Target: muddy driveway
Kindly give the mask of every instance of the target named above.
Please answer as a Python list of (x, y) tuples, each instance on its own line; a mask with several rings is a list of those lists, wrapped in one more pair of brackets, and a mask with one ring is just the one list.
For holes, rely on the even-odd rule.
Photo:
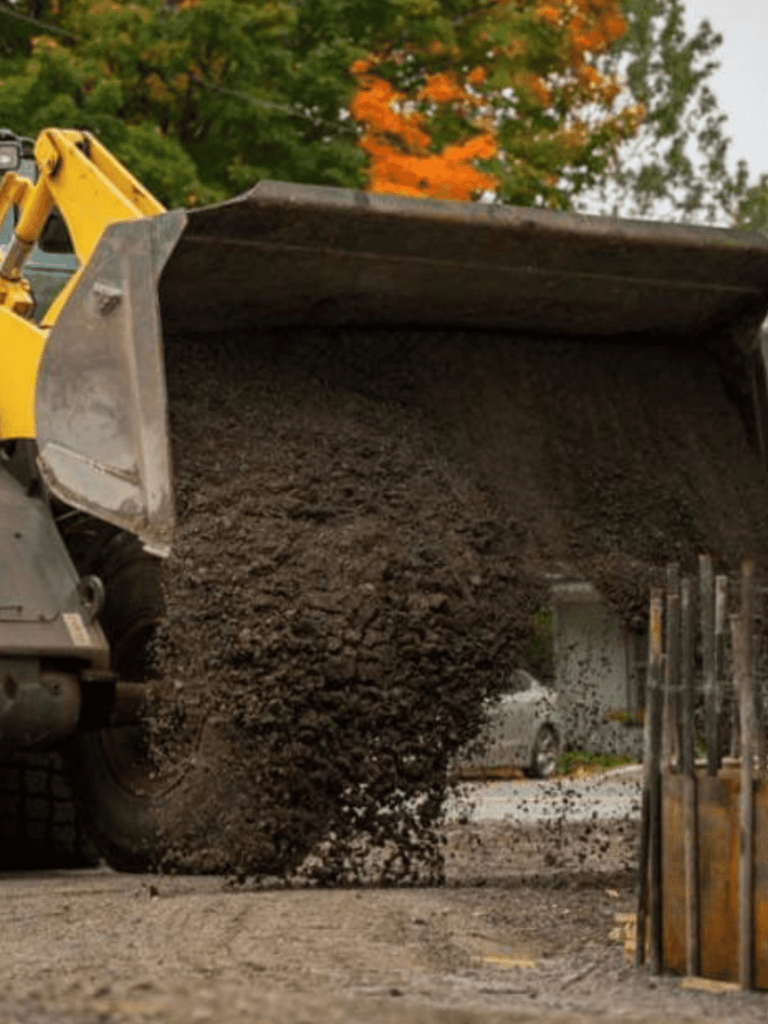
[(0, 1009), (3, 1022), (160, 1022), (174, 1024), (184, 1021), (248, 1022), (413, 1021), (557, 1021), (616, 1020), (666, 1022), (706, 1018), (732, 1022), (764, 1021), (766, 995), (731, 993), (721, 996), (682, 991), (679, 979), (651, 979), (627, 966), (623, 947), (609, 938), (617, 915), (632, 908), (632, 892), (627, 886), (530, 886), (405, 890), (227, 891), (218, 878), (168, 878), (153, 882), (138, 876), (104, 872), (3, 877), (4, 927), (0, 942), (5, 966)]
[[(617, 1020), (658, 1024), (706, 1019), (737, 1024), (766, 1020), (766, 994), (729, 992), (723, 995), (684, 990), (678, 978), (655, 979), (629, 965), (621, 934), (622, 917), (635, 909), (634, 873), (627, 868), (637, 841), (630, 823), (605, 822), (594, 839), (603, 856), (582, 873), (550, 854), (558, 847), (542, 824), (526, 830), (505, 821), (454, 823), (446, 829), (447, 885), (433, 888), (289, 888), (277, 881), (235, 885), (218, 876), (196, 877), (117, 874), (109, 870), (0, 875), (2, 902), (0, 1020), (5, 1024), (78, 1024), (131, 1022), (245, 1024), (328, 1024), (332, 1022), (458, 1022), (535, 1021), (551, 1024)], [(574, 846), (573, 837), (561, 836), (560, 850)]]

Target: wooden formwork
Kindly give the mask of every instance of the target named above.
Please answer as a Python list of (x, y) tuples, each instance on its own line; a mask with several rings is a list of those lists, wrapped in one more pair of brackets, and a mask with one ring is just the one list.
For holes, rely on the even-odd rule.
[[(697, 880), (700, 918), (698, 974), (708, 978), (736, 982), (740, 980), (739, 908), (740, 876), (740, 812), (741, 766), (723, 767), (716, 777), (709, 776), (705, 768), (697, 769), (695, 783), (698, 817)], [(689, 947), (686, 902), (685, 822), (691, 778), (666, 770), (662, 777), (662, 956), (664, 968), (680, 974), (688, 973), (687, 951)], [(768, 783), (760, 781), (754, 784), (753, 874), (749, 897), (753, 911), (752, 945), (753, 983), (756, 988), (768, 989)]]
[[(656, 592), (651, 596), (645, 727), (645, 754), (636, 955), (638, 965), (648, 959), (653, 974), (665, 970), (739, 984), (745, 988), (768, 989), (768, 786), (762, 685), (755, 682), (755, 592), (753, 567), (748, 561), (741, 569), (738, 613), (728, 616), (728, 582), (725, 576), (714, 577), (710, 558), (701, 556), (698, 582), (680, 575), (675, 565), (668, 568), (666, 593)], [(703, 711), (703, 723), (698, 732), (706, 748), (706, 760), (696, 760), (698, 710)], [(725, 748), (739, 756), (721, 757)]]

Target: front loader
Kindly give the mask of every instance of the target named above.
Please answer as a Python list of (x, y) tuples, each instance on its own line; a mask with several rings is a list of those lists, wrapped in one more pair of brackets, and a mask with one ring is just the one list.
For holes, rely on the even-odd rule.
[[(164, 377), (163, 337), (202, 334), (216, 340), (234, 332), (259, 346), (261, 332), (310, 326), (375, 333), (425, 330), (494, 332), (505, 346), (520, 336), (627, 343), (656, 339), (699, 347), (715, 360), (755, 443), (765, 457), (768, 418), (759, 329), (768, 309), (768, 241), (760, 235), (468, 204), (377, 196), (342, 189), (264, 182), (232, 201), (199, 210), (167, 212), (90, 134), (48, 128), (35, 142), (36, 181), (16, 174), (22, 144), (7, 132), (0, 136), (0, 165), (8, 168), (0, 188), (0, 225), (12, 215), (15, 227), (0, 272), (0, 760), (28, 751), (64, 749), (72, 786), (103, 855), (117, 868), (148, 869), (162, 858), (161, 821), (174, 800), (177, 776), (158, 772), (145, 746), (150, 690), (152, 639), (164, 613), (160, 567), (172, 544), (174, 516)], [(47, 309), (37, 311), (24, 273), (31, 254), (45, 252), (46, 239), (61, 238), (63, 223), (79, 267)], [(380, 358), (396, 358), (397, 347), (384, 345)]]
[[(0, 771), (5, 853), (16, 863), (24, 863), (24, 844), (34, 844), (37, 859), (46, 843), (57, 848), (66, 830), (27, 809), (45, 804), (52, 819), (63, 814), (39, 759), (26, 760), (24, 752), (67, 747), (73, 779), (86, 773), (78, 794), (86, 805), (95, 791), (90, 779), (111, 780), (119, 793), (140, 791), (143, 784), (121, 766), (144, 757), (136, 730), (107, 728), (142, 718), (145, 693), (148, 647), (164, 611), (158, 557), (168, 552), (173, 520), (162, 357), (156, 293), (157, 278), (184, 219), (149, 220), (164, 210), (96, 141), (80, 133), (47, 131), (36, 141), (36, 181), (9, 169), (0, 186), (0, 223), (14, 223), (0, 272), (0, 753), (11, 769)], [(106, 809), (92, 808), (97, 831), (106, 854), (124, 867), (147, 863), (148, 824), (109, 819), (116, 802), (110, 796)], [(80, 269), (58, 276), (60, 292), (35, 323), (35, 296), (24, 276), (25, 264), (36, 272), (60, 269), (62, 255)], [(0, 157), (11, 167), (22, 164), (23, 142), (5, 133), (0, 140)], [(120, 240), (109, 239), (109, 224), (123, 227)], [(33, 779), (31, 798), (24, 801), (25, 778)], [(135, 849), (126, 827), (140, 835)]]

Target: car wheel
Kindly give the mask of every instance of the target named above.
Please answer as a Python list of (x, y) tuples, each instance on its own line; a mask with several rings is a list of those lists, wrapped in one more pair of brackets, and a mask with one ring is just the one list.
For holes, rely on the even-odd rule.
[(559, 736), (555, 728), (549, 725), (544, 725), (539, 729), (534, 742), (531, 760), (526, 773), (531, 777), (542, 779), (550, 778), (555, 772), (561, 752), (561, 745)]

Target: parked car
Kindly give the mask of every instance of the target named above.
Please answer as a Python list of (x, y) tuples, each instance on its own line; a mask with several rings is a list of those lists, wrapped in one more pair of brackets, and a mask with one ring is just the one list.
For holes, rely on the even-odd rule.
[(460, 752), (454, 761), (454, 772), (460, 776), (484, 774), (511, 768), (523, 769), (532, 778), (548, 778), (554, 773), (563, 748), (563, 731), (556, 692), (538, 682), (529, 672), (518, 668), (510, 677), (509, 690), (500, 697), (488, 701), (486, 723), (477, 737)]

